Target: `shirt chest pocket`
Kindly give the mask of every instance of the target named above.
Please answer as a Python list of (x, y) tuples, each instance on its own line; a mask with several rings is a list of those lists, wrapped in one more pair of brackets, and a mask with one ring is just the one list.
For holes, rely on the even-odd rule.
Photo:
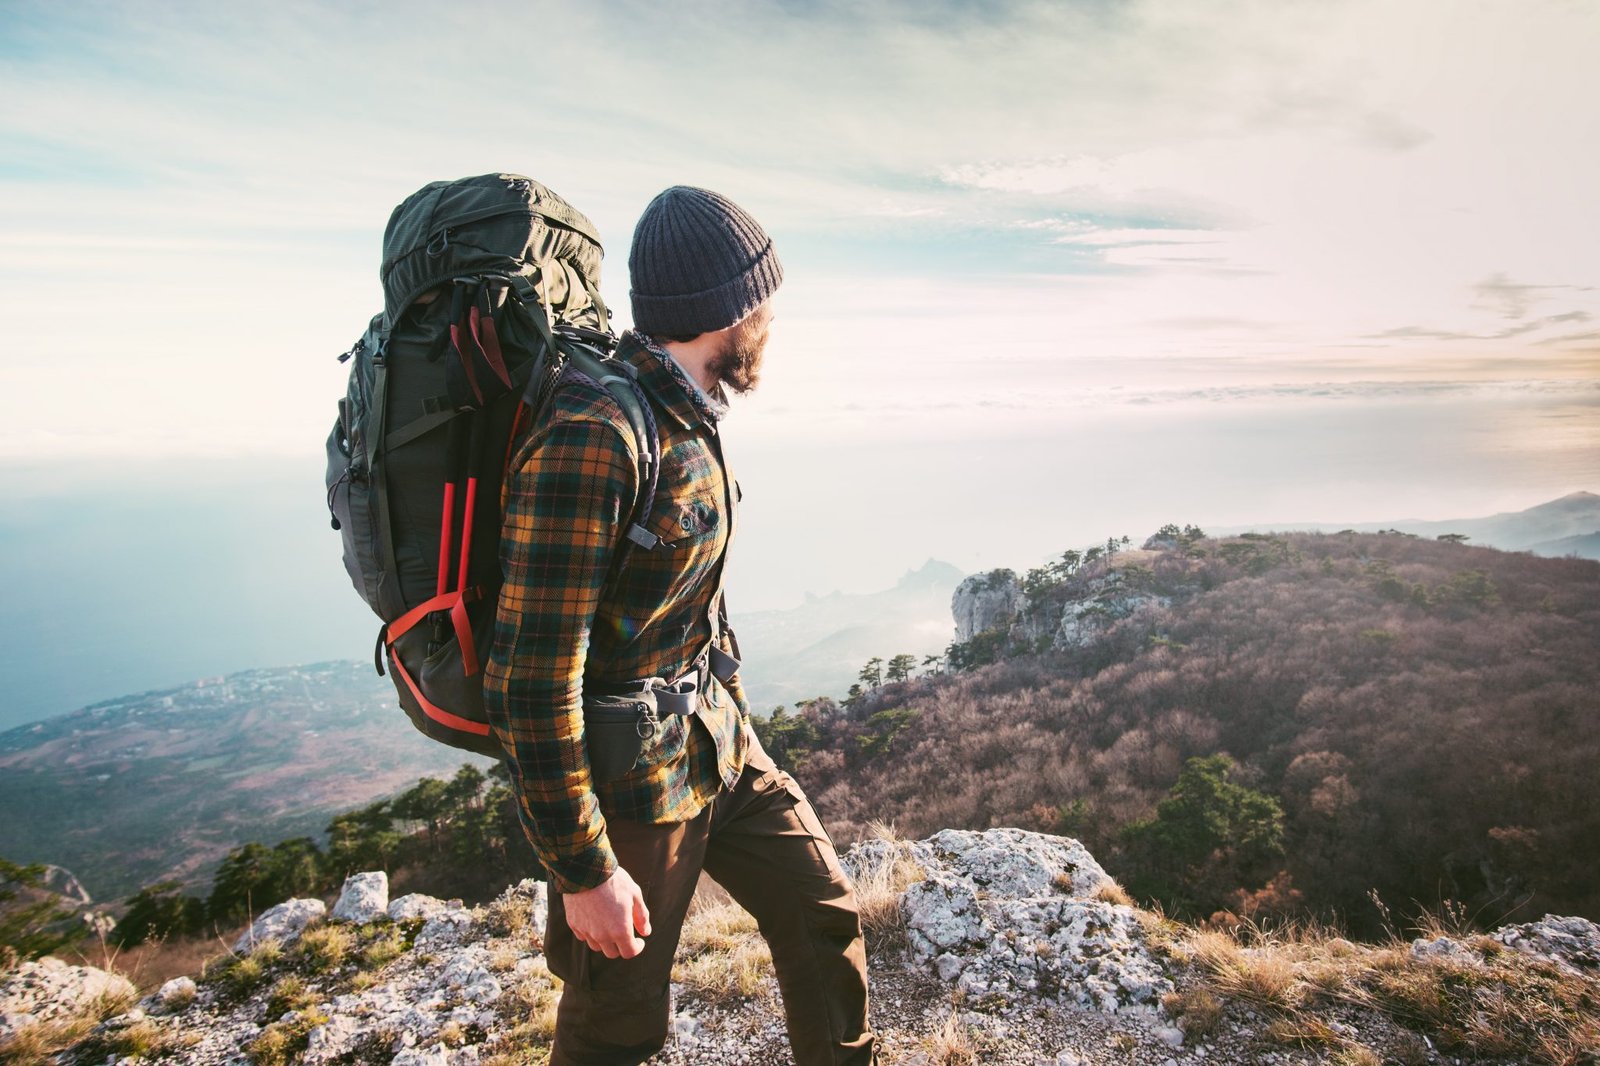
[(718, 538), (718, 527), (723, 523), (715, 494), (707, 492), (680, 499), (658, 499), (646, 528), (662, 542), (655, 550), (691, 554), (712, 550)]

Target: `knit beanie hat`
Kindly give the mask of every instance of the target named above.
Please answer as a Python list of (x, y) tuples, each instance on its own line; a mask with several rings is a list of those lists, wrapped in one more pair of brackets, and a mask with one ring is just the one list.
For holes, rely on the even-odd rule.
[(705, 189), (677, 185), (657, 195), (646, 208), (635, 229), (629, 260), (631, 303), (635, 328), (645, 333), (668, 337), (685, 337), (726, 328), (742, 320), (777, 290), (784, 274), (771, 238), (747, 212), (721, 195)]

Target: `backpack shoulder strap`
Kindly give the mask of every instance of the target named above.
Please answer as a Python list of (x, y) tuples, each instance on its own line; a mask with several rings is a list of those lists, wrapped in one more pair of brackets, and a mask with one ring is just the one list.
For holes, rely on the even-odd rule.
[(613, 357), (603, 356), (584, 345), (573, 345), (568, 364), (601, 386), (616, 400), (631, 428), (640, 456), (642, 493), (626, 536), (628, 543), (651, 551), (660, 543), (659, 539), (647, 531), (646, 526), (652, 513), (658, 484), (661, 460), (659, 434), (653, 411), (638, 383), (636, 373), (630, 365)]

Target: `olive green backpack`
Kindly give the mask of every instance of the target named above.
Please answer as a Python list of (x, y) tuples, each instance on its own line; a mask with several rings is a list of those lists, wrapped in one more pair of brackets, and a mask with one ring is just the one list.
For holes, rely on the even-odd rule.
[(633, 546), (653, 540), (644, 528), (654, 501), (660, 449), (653, 415), (630, 367), (611, 356), (616, 343), (597, 287), (603, 250), (592, 222), (545, 186), (521, 175), (491, 174), (426, 185), (395, 208), (386, 230), (380, 271), (386, 306), (342, 359), (351, 363), (348, 387), (327, 445), (326, 489), (333, 528), (341, 532), (344, 563), (356, 590), (383, 621), (373, 656), (380, 675), (386, 659), (401, 704), (418, 730), (446, 744), (495, 756), (503, 754), (485, 719), (481, 686), (483, 658), (492, 639), (499, 577), (500, 491), (515, 444), (542, 418), (554, 389), (577, 376), (601, 386), (619, 401), (639, 445), (642, 491), (616, 565), (621, 566)]

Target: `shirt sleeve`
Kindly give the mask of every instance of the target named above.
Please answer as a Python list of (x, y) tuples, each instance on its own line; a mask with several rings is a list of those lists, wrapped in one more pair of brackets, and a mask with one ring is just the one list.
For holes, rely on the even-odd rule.
[(523, 829), (557, 891), (569, 892), (596, 887), (610, 877), (617, 865), (593, 784), (586, 750), (582, 709), (583, 676), (590, 637), (608, 569), (639, 490), (637, 459), (619, 427), (601, 417), (557, 417), (532, 439), (508, 474), (500, 552), (504, 582), (498, 600), (494, 643), (485, 669), (484, 690), (487, 719), (505, 751)]

